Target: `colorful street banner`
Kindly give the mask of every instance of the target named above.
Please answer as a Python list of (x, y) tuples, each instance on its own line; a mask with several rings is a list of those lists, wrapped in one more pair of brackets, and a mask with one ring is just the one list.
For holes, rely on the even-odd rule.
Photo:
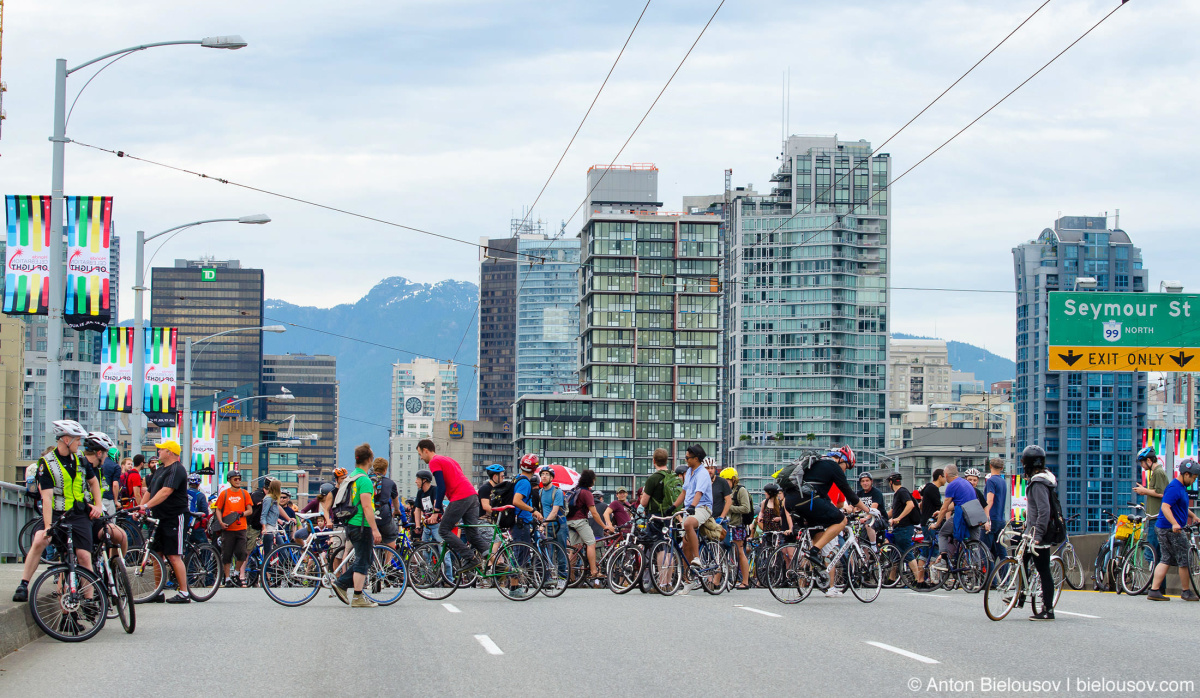
[(203, 469), (215, 471), (216, 457), (216, 434), (217, 424), (216, 415), (211, 411), (192, 411), (192, 461), (190, 470), (194, 472)]
[[(1152, 446), (1162, 461), (1164, 455), (1169, 452), (1174, 454), (1174, 461), (1176, 465), (1185, 458), (1191, 457), (1200, 460), (1200, 429), (1149, 429), (1142, 429), (1141, 447)], [(1148, 473), (1142, 469), (1141, 478), (1143, 486), (1147, 486)], [(1174, 477), (1175, 472), (1169, 472), (1170, 477)]]
[(143, 411), (151, 422), (159, 426), (172, 426), (175, 422), (177, 405), (176, 394), (177, 328), (145, 328), (144, 348), (145, 368), (143, 399)]
[(49, 295), (49, 261), (51, 196), (6, 195), (6, 263), (4, 277), (4, 301), (3, 312), (12, 315), (46, 315), (48, 311)]
[(1011, 480), (1009, 489), (1010, 493), (1011, 519), (1018, 521), (1024, 521), (1026, 516), (1027, 500), (1026, 490), (1027, 484), (1023, 476), (1019, 475), (1010, 476)]
[(109, 254), (112, 218), (112, 197), (91, 197), (67, 196), (66, 201), (66, 230), (67, 236), (66, 295), (64, 307), (64, 322), (74, 330), (103, 330), (110, 322)]
[(108, 327), (102, 334), (101, 370), (100, 385), (100, 411), (132, 412), (132, 385), (134, 337), (134, 327)]
[(171, 425), (160, 425), (160, 439), (165, 440), (170, 439), (179, 442), (180, 438), (180, 429), (178, 425), (181, 420), (182, 422), (182, 413), (177, 413), (175, 419)]

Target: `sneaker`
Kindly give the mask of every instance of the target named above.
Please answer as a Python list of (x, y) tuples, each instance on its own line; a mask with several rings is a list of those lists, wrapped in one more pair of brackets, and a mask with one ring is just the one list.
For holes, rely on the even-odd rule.
[(1169, 601), (1170, 599), (1165, 596), (1161, 590), (1155, 589), (1151, 589), (1147, 594), (1147, 599), (1153, 601)]
[(936, 570), (940, 572), (948, 572), (948, 566), (947, 562), (944, 557), (940, 557), (931, 565), (931, 569)]
[(20, 603), (27, 602), (28, 598), (28, 584), (20, 584), (14, 592), (12, 599), (13, 603)]
[(147, 603), (163, 603), (166, 599), (165, 595), (161, 591), (157, 595), (147, 600)]
[(191, 603), (190, 597), (182, 593), (178, 593), (171, 598), (165, 600), (166, 603), (175, 604), (186, 604)]
[(702, 567), (702, 563), (699, 557), (694, 557), (689, 564), (691, 568), (699, 569)]
[(369, 599), (362, 594), (356, 594), (353, 599), (350, 605), (352, 608), (367, 607), (378, 607), (377, 603)]
[(840, 589), (835, 587), (830, 589), (825, 592), (825, 598), (835, 598), (842, 597), (845, 593)]
[(1051, 621), (1055, 620), (1053, 610), (1043, 610), (1033, 615), (1028, 619), (1031, 621)]
[(1185, 601), (1189, 601), (1193, 602), (1200, 601), (1200, 595), (1190, 589), (1183, 592), (1180, 598)]
[(458, 560), (455, 571), (459, 573), (467, 572), (476, 568), (482, 565), (482, 562), (478, 555), (473, 554), (468, 558)]
[(826, 566), (819, 550), (811, 546), (807, 552), (808, 557), (817, 567), (822, 569)]

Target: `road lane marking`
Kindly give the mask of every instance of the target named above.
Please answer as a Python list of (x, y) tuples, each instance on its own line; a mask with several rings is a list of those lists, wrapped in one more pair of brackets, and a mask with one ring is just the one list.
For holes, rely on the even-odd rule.
[(489, 636), (484, 634), (485, 635), (474, 635), (474, 639), (481, 644), (488, 653), (494, 655), (503, 655), (504, 653)]
[(1087, 614), (1072, 612), (1060, 610), (1056, 610), (1056, 613), (1063, 615), (1075, 616), (1080, 617), (1092, 619), (1100, 619), (1100, 617), (1098, 616)]
[(925, 597), (938, 598), (950, 598), (949, 596), (929, 593), (913, 592), (907, 592), (907, 595), (913, 595)]
[(771, 617), (780, 618), (783, 617), (779, 614), (741, 605), (736, 603), (734, 606), (736, 608), (740, 608), (747, 611)]
[(453, 613), (461, 613), (461, 610), (452, 604), (448, 603), (443, 603), (442, 605), (448, 612)]
[(928, 664), (936, 664), (941, 662), (937, 660), (886, 644), (874, 641), (864, 641), (869, 645), (888, 651)]

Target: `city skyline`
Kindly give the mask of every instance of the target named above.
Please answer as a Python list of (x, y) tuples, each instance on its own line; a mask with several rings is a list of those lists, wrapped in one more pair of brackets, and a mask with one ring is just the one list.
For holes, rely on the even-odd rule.
[[(95, 81), (78, 105), (68, 136), (473, 241), (481, 231), (498, 236), (522, 202), (531, 203), (628, 31), (642, 3), (596, 8), (572, 4), (537, 14), (532, 7), (490, 8), (477, 3), (377, 9), (368, 29), (350, 15), (330, 20), (322, 5), (298, 3), (286, 19), (271, 10), (216, 3), (182, 12), (143, 6), (136, 24), (68, 0), (7, 8), (2, 186), (9, 192), (40, 193), (48, 188), (49, 74), (55, 56), (81, 60), (123, 46), (179, 35), (240, 31), (251, 45), (235, 54), (176, 47), (130, 58)], [(1192, 146), (1176, 139), (1193, 109), (1196, 50), (1178, 33), (1200, 9), (1134, 5), (1117, 15), (987, 118), (896, 186), (893, 330), (964, 340), (1011, 358), (1012, 296), (904, 291), (913, 286), (1012, 290), (1007, 268), (995, 261), (1059, 211), (1123, 213), (1122, 226), (1137, 229), (1151, 269), (1167, 278), (1182, 278), (1200, 243), (1183, 234), (1188, 224), (1162, 200), (1160, 151), (1169, 145), (1174, 161), (1185, 160)], [(668, 208), (685, 194), (718, 190), (727, 167), (737, 185), (766, 182), (781, 135), (781, 77), (790, 62), (754, 49), (764, 41), (843, 21), (890, 29), (873, 37), (872, 49), (832, 60), (823, 80), (855, 79), (880, 100), (872, 106), (821, 99), (809, 65), (792, 61), (790, 133), (851, 134), (879, 144), (1033, 9), (930, 2), (896, 8), (854, 4), (833, 7), (768, 5), (721, 13), (619, 162), (654, 162), (673, 175), (659, 186)], [(476, 252), (464, 245), (407, 233), (67, 146), (67, 193), (114, 194), (118, 234), (159, 230), (192, 219), (266, 211), (276, 222), (250, 235), (232, 225), (178, 236), (163, 254), (191, 258), (208, 253), (243, 258), (277, 279), (270, 297), (324, 307), (357, 299), (379, 278), (399, 275), (419, 281), (476, 280)], [(583, 130), (533, 215), (554, 224), (570, 216), (581, 198), (573, 173), (611, 158), (708, 17), (689, 3), (653, 4)], [(943, 102), (888, 145), (897, 172), (905, 170), (1094, 22), (1107, 5), (1083, 0), (1051, 4)], [(495, 106), (540, 98), (543, 109), (472, 129), (476, 110), (462, 110), (461, 90)], [(450, 170), (467, 157), (479, 169), (478, 202), (447, 217)], [(685, 96), (700, 90), (732, 95), (712, 109), (690, 111)], [(33, 29), (53, 20), (62, 38), (47, 45)], [(398, 244), (413, 252), (404, 258), (362, 253)], [(407, 60), (412, 50), (427, 52), (426, 71)], [(352, 111), (333, 106), (350, 93), (357, 96)], [(314, 80), (324, 86), (318, 93), (298, 87)], [(334, 157), (357, 163), (348, 169), (332, 165)], [(1161, 46), (1183, 47), (1159, 58)], [(333, 55), (326, 42), (349, 47)]]

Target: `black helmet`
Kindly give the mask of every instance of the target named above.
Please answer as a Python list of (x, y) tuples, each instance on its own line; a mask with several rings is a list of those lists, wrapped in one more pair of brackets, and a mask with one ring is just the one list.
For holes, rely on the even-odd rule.
[(416, 472), (416, 478), (423, 480), (427, 482), (432, 482), (434, 478), (430, 470), (423, 469)]
[(1046, 452), (1043, 448), (1035, 444), (1031, 444), (1024, 449), (1021, 456), (1021, 459), (1026, 477), (1030, 476), (1037, 470), (1045, 467)]
[(688, 469), (688, 467), (684, 465), (680, 465), (675, 468), (675, 474), (681, 477), (685, 475)]
[(777, 495), (780, 491), (780, 487), (777, 483), (773, 482), (769, 482), (764, 485), (763, 490), (766, 494), (773, 497)]

